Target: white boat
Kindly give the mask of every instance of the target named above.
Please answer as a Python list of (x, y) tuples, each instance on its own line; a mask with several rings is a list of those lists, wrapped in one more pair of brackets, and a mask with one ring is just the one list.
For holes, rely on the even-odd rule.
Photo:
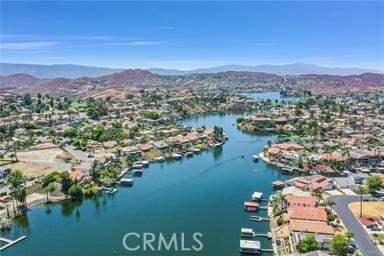
[(174, 159), (178, 159), (182, 158), (182, 155), (177, 153), (172, 153), (172, 158)]
[(165, 160), (163, 156), (161, 156), (153, 158), (157, 161), (162, 162)]
[(144, 172), (140, 169), (134, 169), (133, 172), (133, 176), (141, 176), (143, 173)]
[(254, 233), (253, 229), (249, 228), (241, 228), (241, 236), (244, 237), (252, 238), (255, 237), (255, 231)]
[(191, 151), (193, 151), (195, 153), (199, 153), (202, 151), (200, 149), (196, 148), (192, 148)]
[(132, 186), (133, 184), (133, 182), (134, 180), (130, 178), (123, 178), (120, 180), (120, 184), (123, 185), (128, 186)]
[(252, 254), (260, 254), (261, 250), (261, 246), (260, 241), (244, 240), (240, 240), (240, 251), (241, 253)]
[(254, 155), (252, 155), (252, 157), (254, 161), (258, 161), (259, 160), (259, 156), (256, 154)]
[(282, 169), (281, 167), (281, 172), (284, 173), (293, 173), (294, 171), (294, 169), (289, 167), (283, 167)]
[(147, 167), (149, 165), (149, 161), (144, 160), (142, 161), (141, 162), (142, 166)]
[(143, 167), (142, 164), (137, 163), (132, 165), (132, 169), (141, 169)]
[(255, 201), (261, 201), (263, 194), (264, 193), (258, 192), (254, 192), (252, 195), (252, 200)]

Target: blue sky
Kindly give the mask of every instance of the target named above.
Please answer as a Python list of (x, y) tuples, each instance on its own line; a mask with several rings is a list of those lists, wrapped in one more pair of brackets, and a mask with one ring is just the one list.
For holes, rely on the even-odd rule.
[(283, 1), (259, 2), (161, 2), (96, 1), (60, 2), (47, 1), (41, 2), (1, 1), (1, 40), (0, 44), (1, 62), (50, 64), (59, 63), (67, 63), (113, 67), (158, 67), (188, 69), (228, 64), (256, 65), (261, 64), (279, 64), (300, 62), (332, 67), (360, 67), (384, 70), (384, 2), (357, 2), (337, 1), (315, 2), (311, 1), (291, 2)]

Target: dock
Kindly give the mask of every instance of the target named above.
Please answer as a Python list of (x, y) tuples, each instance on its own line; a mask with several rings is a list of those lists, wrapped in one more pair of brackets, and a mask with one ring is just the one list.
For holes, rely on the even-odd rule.
[(273, 238), (272, 237), (272, 233), (270, 232), (266, 233), (255, 233), (254, 235), (258, 237), (265, 237), (269, 239)]
[(119, 190), (115, 188), (105, 187), (101, 187), (101, 190), (105, 190), (108, 194), (113, 194), (117, 192)]
[(0, 246), (0, 251), (2, 251), (14, 245), (22, 240), (26, 238), (26, 236), (22, 236), (14, 240), (12, 240), (2, 237), (0, 237), (0, 242), (6, 243), (5, 244), (5, 245), (1, 247)]
[(249, 218), (250, 221), (270, 221), (270, 219), (266, 217), (257, 216), (255, 215), (251, 215)]

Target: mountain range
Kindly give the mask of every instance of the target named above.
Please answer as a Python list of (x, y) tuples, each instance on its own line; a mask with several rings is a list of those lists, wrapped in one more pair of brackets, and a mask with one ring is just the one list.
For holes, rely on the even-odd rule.
[(138, 90), (150, 88), (187, 89), (187, 90), (195, 88), (202, 89), (232, 88), (251, 89), (257, 88), (261, 90), (278, 90), (285, 87), (294, 87), (301, 88), (305, 90), (322, 90), (327, 92), (332, 88), (334, 89), (367, 91), (368, 90), (382, 90), (384, 87), (384, 74), (370, 73), (365, 73), (358, 75), (341, 76), (335, 75), (320, 75), (314, 74), (281, 76), (274, 74), (260, 72), (232, 71), (213, 73), (182, 75), (163, 75), (155, 74), (147, 70), (139, 69), (129, 69), (123, 71), (97, 77), (63, 78), (46, 78), (42, 79), (26, 74), (17, 74), (5, 76), (0, 76), (0, 90), (8, 90), (16, 93), (31, 92), (62, 94), (72, 93), (76, 94), (81, 93), (85, 93), (96, 90), (102, 90), (115, 89), (119, 91), (128, 90)]
[[(382, 71), (358, 68), (335, 68), (323, 67), (311, 64), (297, 63), (292, 64), (276, 65), (259, 65), (255, 66), (235, 65), (227, 65), (189, 70), (185, 70), (158, 68), (152, 68), (146, 69), (152, 73), (162, 75), (178, 75), (203, 74), (218, 73), (230, 71), (247, 72), (258, 72), (275, 74), (280, 76), (289, 75), (299, 75), (314, 74), (321, 75), (325, 74), (330, 75), (339, 75), (343, 76), (352, 75), (357, 75), (365, 73), (384, 73)], [(0, 63), (0, 76), (7, 76), (17, 74), (27, 74), (40, 79), (55, 78), (59, 77), (72, 79), (82, 77), (95, 77), (104, 76), (123, 71), (123, 68), (111, 68), (87, 66), (68, 64), (59, 64), (49, 65), (29, 64)]]

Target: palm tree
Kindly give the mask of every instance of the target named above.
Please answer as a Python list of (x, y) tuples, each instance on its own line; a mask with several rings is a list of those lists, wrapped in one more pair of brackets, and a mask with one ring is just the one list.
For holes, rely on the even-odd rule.
[(344, 234), (345, 236), (348, 240), (348, 243), (353, 237), (354, 239), (355, 235), (353, 232), (349, 231), (348, 231)]
[(55, 191), (56, 187), (54, 182), (50, 182), (44, 189), (46, 192), (46, 201), (49, 202), (49, 193), (51, 193)]
[(363, 207), (362, 209), (363, 198), (363, 194), (367, 193), (367, 188), (366, 188), (362, 186), (359, 187), (360, 199), (360, 218), (362, 218), (363, 214), (362, 215)]
[(332, 212), (333, 209), (333, 207), (336, 203), (332, 200), (329, 200), (329, 199), (325, 201), (325, 205), (330, 207)]
[(319, 190), (312, 190), (311, 193), (311, 195), (317, 198), (319, 202), (322, 200), (322, 192)]

